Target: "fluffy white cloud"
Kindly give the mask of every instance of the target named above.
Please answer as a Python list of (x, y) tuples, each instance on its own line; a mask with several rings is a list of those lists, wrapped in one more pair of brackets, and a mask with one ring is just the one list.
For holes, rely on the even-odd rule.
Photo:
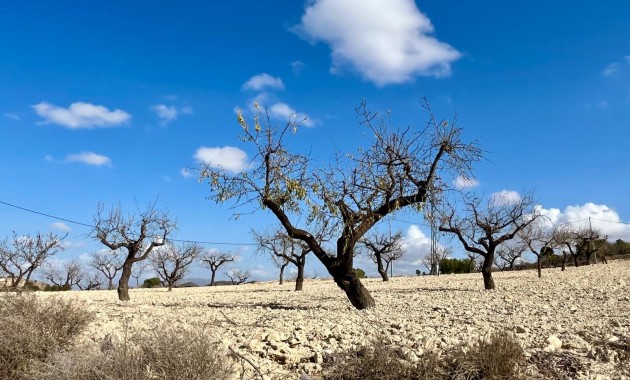
[(522, 199), (519, 193), (515, 191), (502, 190), (502, 191), (491, 194), (490, 199), (490, 204), (495, 206), (510, 205), (518, 203)]
[(54, 229), (61, 230), (59, 231), (67, 232), (71, 231), (71, 228), (66, 224), (62, 222), (53, 222), (50, 227)]
[(176, 107), (172, 106), (167, 106), (163, 104), (157, 104), (159, 105), (154, 105), (149, 108), (161, 119), (161, 124), (165, 125), (172, 121), (177, 119), (178, 111)]
[(66, 156), (64, 161), (70, 163), (78, 162), (79, 163), (83, 163), (88, 165), (99, 166), (111, 166), (112, 163), (109, 157), (91, 152), (83, 152), (75, 154), (70, 154)]
[(408, 82), (418, 75), (428, 75), (438, 77), (450, 75), (450, 64), (462, 55), (450, 45), (439, 41), (431, 34), (435, 31), (428, 17), (419, 10), (413, 0), (315, 0), (307, 7), (299, 25), (293, 28), (300, 35), (313, 41), (322, 41), (331, 47), (333, 61), (331, 71), (336, 72), (346, 65), (359, 71), (364, 77), (379, 86)]
[(457, 190), (470, 189), (475, 187), (479, 185), (479, 183), (476, 179), (463, 176), (459, 175), (454, 181), (454, 185)]
[(606, 66), (602, 71), (602, 76), (607, 77), (612, 77), (616, 75), (620, 70), (621, 69), (621, 65), (617, 62), (613, 62)]
[(618, 213), (606, 205), (598, 205), (590, 202), (583, 205), (574, 205), (568, 206), (563, 210), (556, 208), (545, 209), (541, 205), (539, 208), (541, 214), (547, 217), (549, 225), (559, 225), (568, 224), (573, 228), (586, 228), (590, 225), (594, 228), (599, 229), (604, 235), (608, 235), (609, 240), (622, 239), (630, 242), (630, 225), (624, 223)]
[(41, 103), (31, 106), (37, 114), (45, 119), (42, 123), (54, 123), (72, 129), (88, 128), (109, 127), (118, 126), (128, 122), (132, 116), (125, 111), (118, 109), (111, 111), (106, 107), (83, 102), (77, 102), (73, 103), (67, 108), (60, 107), (46, 102)]
[(426, 255), (430, 252), (431, 240), (417, 225), (411, 225), (405, 233), (402, 248), (404, 252), (403, 256), (394, 262), (395, 267), (394, 272), (396, 274), (403, 274), (408, 275), (415, 274), (416, 269), (420, 269), (422, 271), (427, 271), (422, 261)]
[(247, 154), (243, 151), (235, 147), (226, 146), (224, 147), (202, 147), (197, 150), (194, 157), (198, 162), (206, 164), (214, 168), (219, 168), (236, 174), (246, 170), (249, 164)]
[(247, 90), (260, 91), (266, 89), (284, 89), (284, 85), (281, 79), (270, 75), (265, 73), (261, 73), (263, 74), (256, 75), (252, 77), (242, 85), (242, 90)]

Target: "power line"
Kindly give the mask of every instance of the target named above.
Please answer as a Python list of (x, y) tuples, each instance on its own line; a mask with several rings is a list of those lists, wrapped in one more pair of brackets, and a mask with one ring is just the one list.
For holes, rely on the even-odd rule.
[[(0, 204), (1, 204), (18, 209), (24, 211), (39, 215), (73, 224), (80, 225), (85, 227), (94, 228), (95, 226), (86, 223), (80, 222), (66, 218), (61, 217), (38, 211), (6, 202), (0, 200)], [(246, 243), (224, 242), (198, 241), (194, 240), (172, 239), (167, 240), (178, 242), (193, 243), (208, 245), (231, 245), (238, 246), (247, 245), (254, 246), (258, 244), (253, 243)]]

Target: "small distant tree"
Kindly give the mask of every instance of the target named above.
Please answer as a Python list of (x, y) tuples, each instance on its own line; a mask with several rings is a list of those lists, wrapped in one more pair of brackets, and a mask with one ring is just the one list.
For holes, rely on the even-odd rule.
[(107, 252), (99, 251), (92, 254), (90, 260), (89, 265), (103, 275), (108, 282), (107, 289), (110, 290), (114, 289), (113, 280), (121, 269), (123, 264), (121, 258), (121, 253), (114, 251)]
[(212, 251), (201, 258), (202, 263), (206, 266), (211, 270), (211, 277), (210, 286), (214, 286), (216, 274), (219, 268), (226, 263), (235, 261), (236, 256), (230, 253), (217, 251)]
[(398, 232), (393, 235), (374, 232), (367, 237), (360, 240), (360, 243), (368, 253), (370, 257), (377, 266), (377, 270), (384, 282), (389, 280), (388, 273), (392, 262), (402, 257), (403, 253), (402, 245), (403, 241), (402, 233)]
[(100, 289), (102, 285), (102, 279), (99, 273), (93, 272), (89, 272), (84, 276), (84, 280), (77, 283), (77, 287), (81, 290), (87, 290), (87, 291), (91, 290)]
[(161, 280), (168, 287), (168, 291), (172, 291), (177, 282), (184, 278), (190, 266), (197, 258), (202, 251), (202, 247), (197, 244), (187, 244), (180, 246), (170, 243), (156, 249), (150, 260), (158, 275)]
[[(356, 110), (360, 125), (366, 128), (367, 144), (357, 150), (356, 154), (341, 154), (327, 166), (323, 165), (312, 169), (309, 155), (291, 152), (286, 141), (292, 133), (296, 133), (301, 120), (292, 114), (286, 124), (276, 126), (268, 112), (257, 105), (251, 123), (247, 122), (241, 111), (237, 111), (237, 121), (243, 132), (241, 139), (251, 147), (255, 158), (247, 171), (236, 172), (212, 163), (206, 163), (200, 172), (200, 179), (208, 182), (211, 192), (210, 199), (220, 204), (232, 199), (237, 206), (251, 205), (256, 208), (268, 209), (278, 220), (288, 236), (306, 243), (314, 255), (324, 266), (355, 308), (363, 309), (375, 306), (375, 301), (353, 270), (356, 245), (378, 222), (404, 208), (421, 210), (429, 196), (448, 184), (440, 180), (442, 173), (469, 175), (472, 162), (480, 158), (481, 152), (475, 144), (462, 143), (461, 130), (455, 123), (436, 119), (425, 99), (424, 106), (428, 115), (428, 122), (423, 127), (410, 126), (397, 129), (392, 127), (390, 119), (368, 111), (364, 101)], [(313, 231), (313, 221), (324, 222), (336, 226), (336, 251), (331, 256)]]
[(136, 284), (136, 288), (139, 288), (139, 280), (149, 266), (149, 262), (145, 260), (137, 263), (133, 266), (131, 275), (135, 280)]
[(250, 275), (251, 275), (249, 271), (243, 271), (239, 269), (233, 269), (225, 272), (226, 276), (230, 279), (233, 285), (239, 285), (244, 283), (249, 279)]
[(522, 229), (519, 235), (520, 238), (523, 243), (536, 258), (537, 274), (540, 279), (542, 275), (542, 259), (546, 257), (549, 258), (554, 255), (554, 250), (557, 245), (553, 230), (549, 231), (545, 229), (544, 218), (539, 218), (539, 220)]
[(278, 257), (274, 255), (273, 257), (272, 255), (272, 261), (274, 264), (279, 270), (279, 285), (283, 285), (284, 281), (284, 272), (286, 268), (290, 263), (287, 259)]
[(119, 206), (111, 209), (108, 213), (104, 213), (103, 206), (99, 205), (93, 223), (94, 227), (90, 235), (113, 251), (121, 249), (125, 251), (124, 256), (121, 275), (117, 291), (120, 301), (129, 301), (129, 280), (131, 276), (133, 264), (146, 259), (155, 248), (166, 244), (168, 238), (176, 228), (176, 223), (170, 218), (166, 212), (157, 210), (154, 203), (147, 206), (145, 210), (133, 215), (124, 216)]
[(25, 235), (18, 235), (14, 232), (11, 240), (7, 238), (0, 242), (0, 273), (3, 277), (8, 278), (8, 286), (16, 291), (22, 282), (29, 283), (34, 272), (45, 263), (47, 259), (64, 250), (62, 242), (67, 235), (61, 236), (51, 233), (44, 235), (38, 232), (35, 236)]
[(513, 244), (504, 244), (497, 248), (495, 262), (501, 271), (506, 270), (510, 271), (514, 270), (515, 264), (522, 256), (527, 250), (527, 246), (521, 242), (518, 242)]
[(442, 216), (442, 224), (439, 229), (443, 232), (451, 233), (459, 240), (465, 250), (483, 257), (483, 262), (481, 270), (483, 277), (485, 290), (495, 289), (495, 284), (492, 275), (492, 269), (497, 248), (503, 244), (517, 237), (519, 232), (537, 220), (541, 216), (540, 211), (535, 206), (532, 193), (527, 193), (516, 198), (505, 195), (496, 195), (489, 198), (485, 204), (478, 198), (465, 196), (464, 203), (465, 214), (457, 217), (454, 206), (447, 206)]
[(564, 226), (555, 230), (553, 237), (556, 244), (562, 248), (565, 256), (567, 251), (572, 256), (575, 267), (579, 266), (580, 257), (584, 257), (586, 265), (590, 265), (592, 258), (603, 244), (606, 242), (607, 236), (602, 236), (600, 231), (591, 227), (587, 227), (574, 229), (568, 226)]
[(163, 286), (159, 278), (157, 277), (153, 277), (151, 278), (145, 279), (143, 283), (142, 288), (158, 288)]
[(46, 265), (44, 269), (44, 275), (47, 280), (61, 290), (71, 290), (73, 286), (77, 285), (82, 281), (85, 274), (81, 264), (75, 259), (67, 261), (60, 265)]

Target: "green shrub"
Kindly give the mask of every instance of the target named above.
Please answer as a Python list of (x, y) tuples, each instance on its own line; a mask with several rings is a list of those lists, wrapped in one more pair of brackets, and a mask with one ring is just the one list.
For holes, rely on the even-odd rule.
[(143, 288), (157, 288), (162, 287), (162, 284), (159, 278), (155, 277), (151, 278), (144, 280), (142, 287)]
[(367, 277), (364, 271), (365, 270), (363, 270), (359, 268), (354, 268), (355, 275), (360, 279), (366, 278)]
[(471, 265), (471, 261), (468, 259), (458, 259), (452, 258), (454, 259), (442, 259), (439, 264), (440, 268), (440, 274), (455, 274), (470, 273)]
[(54, 291), (52, 292), (61, 291), (67, 291), (71, 290), (71, 287), (66, 285), (62, 286), (58, 285), (46, 285), (44, 289), (42, 290), (47, 291)]
[(28, 378), (25, 374), (34, 363), (43, 362), (52, 354), (69, 347), (71, 340), (82, 331), (93, 318), (92, 314), (80, 308), (69, 302), (54, 298), (43, 300), (29, 294), (5, 294), (0, 297), (0, 379), (12, 379), (19, 380)]

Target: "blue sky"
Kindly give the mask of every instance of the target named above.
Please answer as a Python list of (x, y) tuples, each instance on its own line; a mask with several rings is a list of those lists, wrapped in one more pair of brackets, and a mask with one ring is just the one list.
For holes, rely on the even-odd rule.
[[(468, 139), (478, 139), (486, 153), (484, 161), (475, 166), (476, 193), (485, 194), (534, 188), (538, 202), (559, 223), (589, 218), (630, 222), (627, 194), (630, 171), (625, 144), (630, 135), (630, 3), (624, 1), (535, 1), (520, 3), (497, 1), (455, 2), (392, 0), (243, 1), (221, 2), (181, 1), (62, 1), (11, 2), (0, 7), (0, 173), (0, 201), (78, 221), (90, 223), (99, 201), (129, 210), (157, 199), (180, 223), (176, 238), (220, 242), (251, 243), (250, 229), (273, 225), (276, 221), (265, 212), (230, 221), (231, 209), (206, 200), (210, 190), (182, 169), (198, 167), (199, 159), (212, 159), (239, 170), (241, 150), (247, 155), (249, 147), (238, 141), (234, 110), (258, 99), (280, 120), (294, 111), (309, 118), (292, 143), (296, 149), (312, 152), (314, 160), (325, 161), (337, 151), (348, 152), (356, 149), (364, 133), (357, 125), (353, 109), (364, 97), (373, 110), (391, 110), (394, 123), (421, 125), (427, 120), (418, 103), (426, 95), (439, 117), (450, 118), (456, 113)], [(55, 231), (54, 220), (0, 205), (0, 235)], [(410, 253), (400, 271), (413, 274), (429, 233), (418, 215), (405, 214), (399, 218), (419, 222), (396, 224), (408, 237)], [(86, 236), (86, 228), (68, 223), (70, 246), (59, 259), (85, 255), (102, 248)], [(267, 259), (253, 256), (247, 245), (209, 247), (236, 250), (241, 254), (240, 268), (251, 269), (258, 279), (276, 276)], [(596, 222), (608, 235), (630, 239), (630, 229), (622, 223)], [(198, 267), (195, 277), (210, 275)], [(311, 271), (325, 273), (312, 262)]]

